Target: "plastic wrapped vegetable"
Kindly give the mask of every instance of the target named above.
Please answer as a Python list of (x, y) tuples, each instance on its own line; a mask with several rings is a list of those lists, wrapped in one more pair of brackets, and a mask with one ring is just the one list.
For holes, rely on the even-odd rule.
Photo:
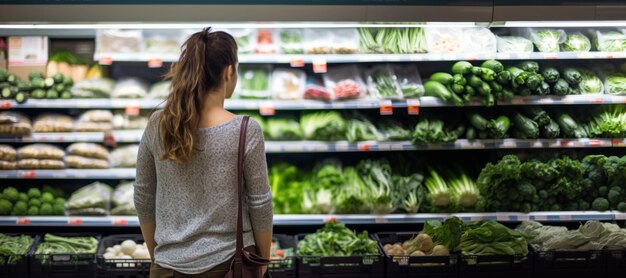
[(147, 95), (147, 98), (152, 99), (166, 99), (170, 92), (171, 82), (172, 81), (161, 81), (151, 86), (149, 91)]
[(424, 87), (418, 71), (418, 69), (415, 65), (409, 64), (396, 64), (393, 69), (395, 74), (404, 98), (414, 98), (423, 96), (424, 92)]
[(366, 92), (366, 88), (356, 65), (350, 65), (348, 66), (342, 66), (330, 68), (327, 73), (323, 75), (324, 83), (331, 94), (331, 100), (354, 99), (364, 96)]
[(604, 87), (603, 83), (600, 78), (590, 71), (585, 69), (579, 69), (581, 76), (581, 81), (579, 85), (582, 94), (602, 94), (604, 91)]
[(10, 111), (6, 112), (0, 112), (0, 135), (20, 136), (24, 136), (30, 134), (32, 129), (31, 122), (27, 115), (17, 112)]
[(517, 36), (497, 36), (497, 49), (499, 53), (518, 53), (533, 52), (533, 43), (529, 40), (525, 38)]
[(75, 191), (68, 200), (65, 205), (66, 210), (68, 211), (70, 215), (106, 215), (110, 207), (112, 188), (106, 184), (98, 182), (94, 182)]
[(369, 91), (374, 94), (377, 98), (382, 99), (398, 99), (402, 98), (402, 92), (397, 81), (397, 77), (393, 72), (390, 65), (378, 65), (369, 70), (367, 76), (367, 80)]
[(604, 86), (605, 86), (607, 95), (608, 94), (626, 94), (626, 74), (615, 72), (609, 72), (606, 77)]
[(111, 201), (112, 201), (113, 208), (111, 210), (111, 215), (136, 215), (137, 213), (136, 209), (134, 205), (134, 200), (133, 196), (134, 192), (134, 182), (123, 182), (118, 185), (113, 193)]
[(478, 27), (472, 27), (470, 28), (464, 28), (463, 31), (464, 38), (463, 45), (463, 51), (470, 53), (494, 53), (497, 49), (497, 43), (496, 36), (488, 28)]
[(131, 145), (117, 148), (112, 151), (110, 156), (111, 158), (111, 166), (114, 168), (132, 168), (136, 167), (138, 150), (139, 150), (139, 145)]
[(114, 89), (111, 93), (111, 98), (143, 98), (147, 95), (148, 85), (143, 81), (137, 78), (124, 78), (119, 80), (116, 85)]
[(586, 36), (579, 32), (568, 34), (565, 40), (561, 45), (561, 50), (567, 52), (588, 52), (591, 48), (591, 44), (590, 40)]
[(431, 27), (425, 28), (426, 44), (427, 42), (426, 48), (429, 53), (448, 53), (459, 52), (463, 50), (462, 42), (464, 37), (463, 30), (459, 28), (443, 27)]
[(302, 29), (281, 29), (273, 33), (278, 36), (277, 40), (280, 44), (279, 48), (281, 53), (286, 54), (304, 54), (303, 41), (303, 34)]
[(237, 93), (238, 97), (244, 99), (269, 99), (272, 94), (269, 87), (270, 81), (270, 72), (269, 68), (265, 67), (245, 67), (241, 66), (239, 70), (239, 83), (240, 87)]
[(297, 100), (302, 99), (302, 96), (305, 89), (306, 76), (305, 72), (300, 70), (294, 69), (275, 69), (272, 74), (272, 90), (275, 99), (286, 100)]
[(626, 35), (620, 32), (614, 31), (600, 31), (598, 30), (593, 33), (594, 37), (594, 45), (598, 51), (621, 52), (626, 51)]
[(97, 78), (95, 79), (89, 79), (83, 80), (73, 85), (71, 91), (72, 97), (77, 98), (109, 98), (115, 86), (115, 81), (105, 78)]
[(537, 48), (541, 52), (559, 52), (559, 46), (566, 39), (566, 35), (564, 31), (559, 29), (530, 29), (530, 37), (533, 42)]

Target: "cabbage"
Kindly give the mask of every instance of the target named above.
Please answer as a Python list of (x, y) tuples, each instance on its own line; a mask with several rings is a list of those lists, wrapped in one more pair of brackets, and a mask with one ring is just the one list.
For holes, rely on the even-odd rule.
[(580, 33), (575, 33), (568, 35), (566, 39), (561, 45), (561, 47), (562, 51), (575, 52), (586, 52), (590, 50), (591, 48), (591, 43), (589, 39), (587, 37)]
[(582, 81), (579, 85), (582, 94), (602, 94), (604, 90), (604, 86), (601, 80), (594, 74), (591, 71), (583, 69), (579, 69), (582, 77)]
[(531, 41), (522, 37), (512, 36), (498, 36), (497, 39), (497, 46), (498, 52), (503, 53), (514, 53), (533, 52), (533, 45)]
[(551, 29), (540, 29), (538, 30), (534, 30), (531, 34), (531, 39), (534, 43), (537, 48), (540, 52), (559, 52), (559, 44), (563, 41), (565, 33), (561, 30)]

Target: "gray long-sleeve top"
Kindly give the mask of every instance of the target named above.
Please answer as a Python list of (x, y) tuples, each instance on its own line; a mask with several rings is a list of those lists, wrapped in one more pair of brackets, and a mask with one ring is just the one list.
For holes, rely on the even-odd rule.
[[(237, 169), (238, 140), (242, 117), (240, 116), (218, 126), (198, 129), (196, 145), (200, 150), (194, 154), (188, 163), (180, 165), (168, 160), (161, 160), (162, 153), (159, 136), (158, 123), (159, 111), (152, 116), (141, 140), (138, 156), (134, 200), (140, 223), (156, 223), (155, 240), (157, 245), (155, 249), (155, 262), (164, 267), (188, 274), (202, 273), (231, 258), (235, 251), (237, 208)], [(254, 245), (253, 231), (268, 231), (272, 229), (273, 215), (271, 191), (268, 182), (263, 133), (259, 123), (250, 118), (247, 131), (244, 170), (243, 214), (244, 246)]]

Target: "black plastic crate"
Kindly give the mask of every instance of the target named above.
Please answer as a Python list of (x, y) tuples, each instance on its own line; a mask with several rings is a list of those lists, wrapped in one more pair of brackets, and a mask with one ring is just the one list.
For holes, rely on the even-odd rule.
[[(60, 254), (36, 255), (35, 253), (40, 243), (44, 241), (44, 235), (41, 235), (33, 247), (31, 255), (29, 259), (31, 272), (30, 273), (30, 278), (87, 278), (95, 276), (95, 254)], [(66, 237), (85, 237), (90, 236), (95, 237), (100, 243), (101, 237), (99, 234), (89, 233), (83, 233), (79, 234), (75, 233), (51, 233), (55, 235)]]
[(380, 251), (384, 254), (386, 277), (405, 277), (410, 278), (414, 277), (435, 278), (457, 278), (457, 265), (458, 255), (454, 254), (447, 256), (388, 256), (384, 251), (383, 246), (387, 244), (394, 244), (399, 242), (403, 242), (412, 238), (418, 234), (418, 232), (386, 232), (373, 235), (378, 242)]
[(525, 278), (532, 277), (533, 273), (533, 263), (531, 254), (526, 256), (520, 255), (461, 255), (459, 265), (459, 278)]
[[(0, 277), (30, 277), (29, 255), (38, 241), (38, 235), (30, 233), (5, 233), (4, 235), (13, 236), (27, 235), (33, 237), (33, 243), (27, 250), (26, 254), (10, 254), (6, 255), (0, 254)], [(9, 260), (16, 262), (9, 264)]]
[(293, 248), (294, 252), (294, 256), (279, 260), (271, 260), (268, 268), (270, 273), (272, 277), (277, 278), (296, 278), (296, 264), (295, 255), (296, 241), (293, 236), (277, 234), (272, 236), (279, 242), (281, 249), (289, 248)]
[(96, 277), (101, 278), (148, 278), (151, 264), (151, 259), (106, 259), (103, 257), (107, 247), (111, 247), (115, 245), (120, 244), (125, 240), (132, 240), (142, 245), (144, 241), (142, 235), (138, 234), (129, 234), (125, 235), (115, 235), (106, 237), (101, 240), (97, 249), (96, 258), (97, 263), (96, 268)]
[(534, 261), (534, 277), (539, 278), (560, 276), (579, 277), (605, 277), (606, 273), (606, 259), (605, 252), (599, 251), (533, 251)]
[[(298, 277), (302, 278), (315, 277), (346, 278), (366, 277), (373, 278), (380, 278), (384, 277), (384, 260), (380, 253), (376, 255), (353, 256), (347, 257), (332, 257), (310, 256), (297, 256), (297, 265)], [(296, 246), (298, 241), (304, 238), (305, 234), (301, 234), (296, 237)]]
[(618, 278), (616, 277), (622, 278), (626, 272), (626, 250), (610, 250), (606, 252), (607, 262), (607, 272), (606, 277), (609, 278)]

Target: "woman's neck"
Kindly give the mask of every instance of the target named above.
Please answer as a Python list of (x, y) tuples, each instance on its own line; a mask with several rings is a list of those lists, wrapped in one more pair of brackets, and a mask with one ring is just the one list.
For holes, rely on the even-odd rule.
[(200, 124), (199, 128), (204, 128), (216, 126), (228, 121), (232, 119), (234, 115), (224, 109), (224, 96), (218, 92), (210, 92), (206, 96), (202, 112)]

